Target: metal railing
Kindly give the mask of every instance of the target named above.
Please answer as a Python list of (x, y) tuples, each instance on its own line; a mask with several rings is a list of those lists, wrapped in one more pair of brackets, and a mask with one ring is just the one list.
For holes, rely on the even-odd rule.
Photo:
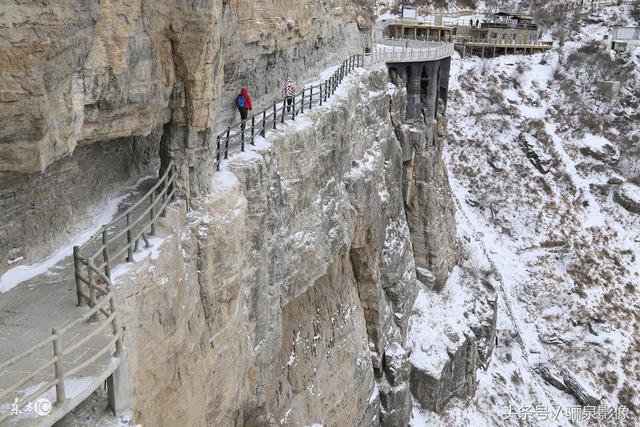
[(328, 79), (318, 84), (306, 87), (293, 96), (273, 103), (270, 107), (257, 114), (252, 114), (251, 117), (227, 127), (225, 131), (217, 136), (216, 143), (216, 170), (220, 170), (222, 159), (228, 159), (229, 151), (238, 147), (244, 152), (247, 144), (255, 145), (255, 137), (264, 136), (267, 129), (276, 129), (278, 124), (289, 120), (295, 120), (298, 115), (316, 106), (322, 106), (334, 93), (346, 75), (356, 68), (364, 65), (362, 54), (349, 56)]
[(428, 49), (445, 46), (452, 42), (453, 36), (450, 35), (447, 39), (439, 42), (434, 41), (430, 41), (425, 38), (412, 39), (389, 37), (384, 37), (378, 40), (377, 43), (387, 46), (404, 47), (414, 49)]
[(216, 138), (216, 171), (220, 170), (222, 160), (228, 159), (230, 151), (238, 148), (244, 152), (247, 144), (254, 145), (256, 136), (264, 136), (267, 130), (277, 128), (277, 124), (290, 120), (295, 120), (298, 115), (316, 106), (322, 106), (335, 92), (338, 86), (348, 74), (356, 68), (373, 65), (383, 62), (417, 62), (437, 60), (453, 55), (455, 45), (445, 42), (431, 42), (413, 41), (416, 47), (407, 47), (406, 40), (403, 46), (395, 47), (394, 43), (402, 44), (399, 40), (383, 39), (383, 43), (388, 40), (391, 45), (389, 49), (382, 46), (375, 47), (371, 53), (353, 55), (343, 62), (333, 75), (321, 83), (304, 88), (294, 96), (275, 102), (268, 108), (257, 114), (252, 114), (250, 118), (236, 123), (230, 126)]
[[(33, 370), (4, 390), (0, 392), (0, 402), (6, 399), (10, 394), (19, 392), (40, 374), (46, 374), (47, 370), (53, 370), (53, 379), (43, 385), (37, 384), (38, 388), (26, 396), (13, 400), (11, 409), (18, 409), (33, 402), (55, 386), (55, 405), (62, 405), (67, 399), (65, 388), (65, 380), (77, 374), (106, 353), (115, 346), (113, 357), (121, 357), (123, 349), (122, 337), (123, 332), (118, 323), (117, 311), (113, 293), (109, 292), (86, 313), (69, 324), (61, 328), (54, 328), (50, 336), (22, 353), (0, 364), (0, 371), (3, 371), (51, 344), (53, 352), (53, 356), (46, 360), (37, 368)], [(72, 353), (90, 341), (110, 325), (113, 334), (110, 340), (94, 353), (81, 362), (69, 369), (65, 370), (63, 360)], [(73, 343), (64, 343), (62, 338), (67, 338), (66, 334), (81, 322), (100, 316), (101, 313), (105, 318), (92, 325), (92, 331)], [(0, 424), (15, 413), (8, 409), (4, 414), (0, 414)], [(68, 339), (73, 340), (77, 335), (73, 335)]]
[(510, 39), (494, 39), (493, 41), (489, 39), (478, 39), (462, 36), (453, 38), (454, 44), (467, 44), (480, 45), (493, 46), (516, 47), (532, 47), (549, 48), (553, 46), (553, 42), (536, 40), (524, 42)]
[[(148, 236), (153, 236), (156, 232), (156, 225), (158, 218), (166, 216), (166, 209), (168, 205), (174, 198), (176, 190), (175, 182), (177, 175), (176, 166), (172, 161), (162, 176), (154, 186), (138, 201), (117, 217), (107, 224), (103, 225), (102, 229), (81, 246), (74, 247), (73, 252), (77, 299), (79, 307), (84, 301), (91, 307), (95, 306), (98, 298), (98, 294), (105, 295), (109, 292), (112, 264), (124, 261), (133, 262), (133, 253), (139, 249), (140, 239), (144, 241), (146, 248), (150, 247)], [(83, 285), (87, 285), (88, 293), (84, 291)]]
[(402, 62), (422, 62), (439, 60), (453, 55), (454, 51), (454, 43), (429, 43), (430, 47), (417, 48), (413, 48), (390, 46), (391, 47), (382, 46), (378, 46), (369, 54), (365, 54), (365, 64), (367, 65), (385, 62), (401, 63)]

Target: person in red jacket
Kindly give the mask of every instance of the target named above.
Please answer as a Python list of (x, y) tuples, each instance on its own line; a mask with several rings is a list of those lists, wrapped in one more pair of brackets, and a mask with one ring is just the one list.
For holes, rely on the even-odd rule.
[(240, 92), (240, 93), (236, 98), (236, 105), (240, 113), (242, 122), (246, 120), (248, 115), (248, 111), (252, 111), (252, 104), (251, 99), (249, 95), (248, 89), (243, 87)]

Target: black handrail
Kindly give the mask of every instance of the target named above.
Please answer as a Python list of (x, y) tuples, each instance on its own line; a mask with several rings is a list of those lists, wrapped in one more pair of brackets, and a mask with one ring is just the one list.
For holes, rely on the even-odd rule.
[(364, 66), (364, 57), (361, 53), (346, 59), (328, 79), (318, 84), (305, 87), (298, 93), (293, 96), (289, 106), (287, 98), (274, 102), (269, 107), (245, 120), (232, 124), (216, 137), (216, 170), (219, 171), (222, 160), (228, 158), (230, 148), (239, 147), (241, 151), (245, 151), (246, 143), (255, 144), (255, 137), (259, 135), (264, 137), (267, 129), (276, 129), (278, 121), (282, 123), (289, 119), (294, 120), (300, 114), (304, 114), (305, 110), (310, 109), (317, 105), (321, 106), (332, 96), (346, 75), (358, 67)]

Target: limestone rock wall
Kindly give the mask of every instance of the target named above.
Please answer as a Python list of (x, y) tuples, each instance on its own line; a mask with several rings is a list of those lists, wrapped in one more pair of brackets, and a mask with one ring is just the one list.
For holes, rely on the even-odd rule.
[[(406, 82), (396, 77), (393, 84), (402, 89), (391, 100), (391, 116), (398, 139), (402, 145), (403, 175), (403, 200), (410, 229), (415, 261), (418, 271), (418, 278), (423, 284), (439, 291), (444, 285), (449, 275), (459, 258), (457, 244), (455, 211), (443, 158), (443, 140), (438, 137), (438, 122), (446, 123), (443, 116), (437, 120), (424, 120), (423, 116), (409, 124), (406, 119), (407, 105), (407, 97), (399, 94), (406, 94)], [(423, 99), (420, 110), (433, 112), (436, 107), (437, 97)], [(446, 98), (445, 94), (441, 92), (440, 97)], [(446, 87), (438, 90), (446, 91)]]
[(231, 158), (223, 171), (213, 176), (212, 193), (198, 201), (198, 209), (169, 225), (175, 231), (161, 247), (157, 259), (133, 266), (117, 280), (117, 292), (123, 303), (137, 422), (152, 425), (171, 425), (173, 421), (195, 425), (380, 425), (407, 425), (410, 409), (408, 353), (404, 351), (409, 318), (418, 288), (409, 232), (402, 201), (402, 152), (389, 117), (390, 91), (385, 68), (368, 73), (354, 73), (329, 108), (316, 108), (284, 129), (269, 133), (269, 143), (261, 142), (253, 150)]
[(216, 120), (222, 91), (228, 94), (236, 90), (235, 83), (251, 83), (259, 94), (272, 95), (285, 68), (301, 76), (352, 49), (359, 49), (359, 28), (369, 25), (368, 11), (355, 2), (340, 0), (321, 3), (309, 0), (300, 2), (264, 1), (163, 0), (101, 1), (38, 3), (9, 0), (0, 16), (1, 75), (0, 98), (0, 171), (41, 172), (54, 161), (72, 153), (77, 145), (129, 136), (143, 136), (167, 122), (187, 127), (195, 141), (198, 132), (210, 128)]
[[(0, 273), (11, 266), (7, 262), (22, 256), (25, 264), (40, 260), (90, 221), (89, 217), (101, 209), (109, 194), (120, 184), (149, 171), (116, 166), (117, 175), (102, 172), (104, 166), (121, 161), (110, 149), (97, 149), (105, 158), (87, 155), (82, 146), (112, 144), (118, 148), (128, 141), (132, 157), (123, 164), (153, 164), (157, 174), (159, 156), (164, 167), (172, 160), (178, 164), (180, 197), (191, 198), (210, 191), (216, 125), (223, 126), (237, 114), (231, 103), (240, 85), (249, 86), (258, 106), (277, 98), (285, 67), (302, 81), (332, 61), (359, 50), (361, 29), (369, 25), (369, 11), (354, 0), (285, 2), (281, 1), (147, 0), (118, 1), (106, 0), (31, 2), (8, 0), (3, 3), (0, 18), (0, 202), (5, 230), (0, 230)], [(43, 188), (57, 190), (59, 206), (46, 202), (42, 193)], [(155, 150), (137, 150), (133, 141), (152, 140)], [(92, 184), (90, 193), (79, 182)], [(48, 245), (41, 245), (42, 236), (47, 236)]]
[(2, 125), (0, 160), (0, 169), (18, 172), (41, 172), (51, 163), (72, 153), (77, 145), (132, 136), (144, 136), (172, 118), (171, 98), (176, 85), (183, 87), (190, 104), (183, 109), (184, 121), (202, 128), (206, 123), (205, 119), (217, 96), (215, 73), (220, 71), (213, 61), (219, 48), (214, 41), (220, 38), (214, 22), (222, 14), (219, 2), (208, 2), (192, 7), (192, 2), (178, 0), (154, 1), (137, 0), (126, 2), (92, 0), (79, 3), (70, 1), (47, 3), (9, 1), (3, 8), (0, 27), (3, 60), (0, 69), (3, 87), (0, 93), (0, 121)]
[(11, 172), (0, 172), (0, 275), (10, 268), (21, 263), (27, 264), (45, 257), (91, 226), (92, 218), (101, 214), (110, 195), (134, 183), (139, 176), (156, 177), (160, 162), (158, 153), (162, 131), (161, 127), (145, 137), (128, 137), (79, 147), (74, 155), (58, 160), (43, 173), (24, 174)]

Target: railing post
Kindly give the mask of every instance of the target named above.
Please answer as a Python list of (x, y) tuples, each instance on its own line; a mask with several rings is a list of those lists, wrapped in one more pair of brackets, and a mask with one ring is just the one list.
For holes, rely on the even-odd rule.
[(245, 136), (246, 120), (241, 120), (241, 151), (244, 152), (245, 150)]
[(276, 127), (278, 112), (275, 101), (274, 100), (273, 107), (273, 129), (277, 128)]
[[(118, 339), (117, 339), (115, 343), (116, 347), (116, 352), (112, 355), (115, 357), (119, 357), (122, 355), (123, 349), (122, 337), (118, 319), (117, 314), (112, 321), (112, 329), (114, 336), (120, 335)], [(110, 310), (111, 314), (116, 313), (116, 305), (114, 300), (115, 296), (112, 292), (110, 302)]]
[(252, 114), (251, 125), (251, 145), (255, 145), (254, 139), (255, 133), (255, 116), (256, 115)]
[(309, 97), (309, 109), (312, 109), (313, 95), (313, 86), (311, 86)]
[(218, 135), (218, 138), (216, 142), (216, 169), (219, 173), (220, 169), (220, 135)]
[(283, 99), (282, 113), (281, 116), (281, 124), (284, 124), (285, 114), (285, 108), (286, 108), (285, 104), (287, 103), (286, 100)]
[(93, 308), (95, 306), (97, 299), (96, 293), (95, 282), (93, 267), (91, 260), (89, 257), (87, 267), (89, 287), (89, 307)]
[(322, 87), (323, 83), (321, 82), (319, 86), (319, 105), (322, 106), (323, 100), (323, 96)]
[(133, 253), (131, 223), (131, 214), (130, 212), (126, 214), (127, 236), (128, 249), (127, 250), (127, 257), (126, 261), (129, 262), (133, 262)]
[(102, 231), (103, 256), (103, 260), (105, 264), (104, 271), (106, 276), (110, 278), (111, 276), (111, 272), (108, 243), (109, 245), (107, 226), (103, 224)]
[(79, 246), (73, 246), (74, 268), (74, 272), (76, 284), (76, 290), (77, 294), (78, 306), (82, 306), (83, 302), (81, 291), (82, 282), (80, 278), (81, 271), (80, 250)]
[(224, 159), (228, 159), (229, 142), (230, 136), (230, 127), (227, 127), (225, 145), (225, 152)]
[[(294, 120), (295, 122), (296, 110), (296, 95), (293, 96), (292, 107), (292, 120)], [(304, 102), (304, 98), (301, 103), (302, 106)]]
[(266, 137), (266, 110), (267, 109), (263, 110), (262, 125), (262, 131), (261, 135), (262, 137)]
[(53, 342), (53, 351), (55, 360), (54, 365), (54, 369), (56, 381), (56, 405), (62, 405), (66, 400), (64, 378), (63, 362), (62, 360), (63, 354), (61, 342), (61, 337), (58, 332), (57, 328), (52, 328)]
[(300, 114), (304, 114), (304, 107), (305, 93), (305, 89), (303, 86), (302, 93), (302, 98)]
[[(161, 215), (163, 218), (166, 217), (167, 213), (166, 209), (169, 189), (169, 185), (168, 183), (171, 177), (171, 171), (172, 173), (171, 169), (167, 174), (165, 180), (162, 191), (163, 196), (162, 197), (162, 208)], [(219, 137), (218, 135), (217, 144), (217, 149), (219, 149)]]
[(151, 229), (150, 233), (151, 235), (155, 235), (156, 231), (155, 216), (156, 212), (156, 195), (154, 190), (152, 193), (151, 191), (151, 209), (150, 213), (151, 225)]

